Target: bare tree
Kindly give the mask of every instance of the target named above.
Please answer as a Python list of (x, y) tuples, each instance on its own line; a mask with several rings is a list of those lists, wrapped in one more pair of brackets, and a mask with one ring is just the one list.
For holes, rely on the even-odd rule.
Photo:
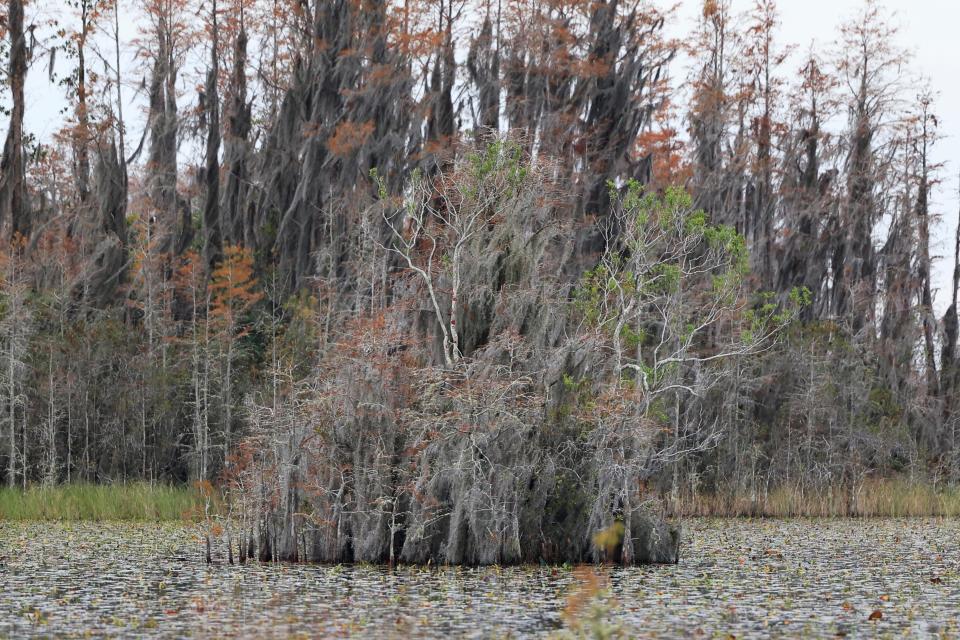
[[(462, 358), (458, 320), (461, 312), (459, 305), (463, 280), (464, 261), (468, 258), (468, 249), (479, 234), (485, 233), (502, 218), (510, 199), (521, 191), (527, 178), (527, 170), (521, 162), (522, 149), (514, 143), (499, 141), (492, 143), (449, 172), (441, 171), (431, 180), (417, 174), (411, 188), (412, 193), (400, 213), (384, 206), (383, 217), (392, 234), (392, 242), (386, 247), (401, 257), (408, 268), (417, 275), (426, 289), (442, 338), (442, 355), (447, 368), (455, 366)], [(444, 296), (441, 288), (448, 286), (448, 295)]]
[[(0, 324), (0, 334), (4, 342), (4, 378), (7, 432), (8, 440), (7, 483), (10, 488), (16, 486), (17, 457), (17, 435), (16, 430), (17, 408), (26, 416), (25, 396), (22, 387), (26, 376), (26, 359), (31, 328), (32, 315), (26, 301), (29, 289), (25, 278), (23, 259), (23, 242), (12, 244), (10, 253), (5, 258), (2, 292), (5, 305), (5, 313)], [(26, 454), (23, 450), (21, 460), (24, 483), (28, 472)]]

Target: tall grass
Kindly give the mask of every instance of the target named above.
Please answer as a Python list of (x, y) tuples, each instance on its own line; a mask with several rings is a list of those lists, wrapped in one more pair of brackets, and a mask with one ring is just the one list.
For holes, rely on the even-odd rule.
[(192, 519), (202, 512), (201, 498), (195, 489), (138, 483), (110, 485), (77, 484), (48, 487), (31, 487), (26, 490), (4, 488), (0, 489), (0, 520), (26, 520), (107, 521), (111, 520), (146, 521)]
[(791, 487), (780, 487), (768, 492), (755, 495), (702, 494), (682, 499), (678, 511), (688, 516), (731, 517), (745, 516), (768, 517), (923, 517), (933, 516), (954, 517), (960, 516), (960, 487), (942, 487), (900, 479), (874, 479), (862, 483), (852, 489), (848, 487), (827, 487), (814, 491)]
[[(928, 484), (896, 479), (867, 480), (852, 490), (845, 487), (827, 487), (813, 492), (785, 486), (757, 495), (703, 494), (682, 498), (678, 509), (684, 516), (730, 517), (748, 516), (759, 517), (920, 517), (933, 516), (960, 517), (960, 487), (939, 487)], [(196, 488), (131, 483), (111, 485), (76, 484), (48, 487), (31, 487), (26, 490), (0, 488), (0, 520), (126, 521), (197, 520), (203, 513), (204, 499)]]

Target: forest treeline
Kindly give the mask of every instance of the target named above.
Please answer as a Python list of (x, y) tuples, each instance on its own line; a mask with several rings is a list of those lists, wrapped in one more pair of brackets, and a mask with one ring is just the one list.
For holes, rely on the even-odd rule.
[[(933, 313), (931, 192), (944, 176), (930, 154), (938, 139), (934, 91), (915, 79), (888, 13), (868, 0), (824, 50), (800, 52), (778, 40), (775, 0), (736, 13), (726, 0), (704, 0), (695, 31), (675, 39), (674, 15), (645, 2), (562, 0), (548, 3), (457, 0), (4, 0), (0, 23), (6, 132), (0, 175), (0, 384), (1, 460), (8, 484), (123, 481), (212, 482), (228, 491), (242, 555), (333, 560), (484, 562), (614, 557), (625, 562), (675, 559), (677, 535), (651, 506), (656, 495), (763, 496), (776, 488), (855, 494), (868, 478), (902, 475), (936, 484), (958, 478), (957, 266), (943, 318)], [(25, 129), (26, 79), (44, 74), (68, 104), (53, 139), (40, 141)], [(134, 42), (120, 37), (132, 14), (141, 26)]]

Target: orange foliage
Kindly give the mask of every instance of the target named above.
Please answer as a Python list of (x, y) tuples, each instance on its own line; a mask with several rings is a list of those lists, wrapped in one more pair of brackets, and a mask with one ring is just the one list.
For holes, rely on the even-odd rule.
[(671, 104), (667, 101), (654, 117), (654, 122), (651, 129), (641, 132), (635, 143), (635, 149), (638, 157), (650, 157), (651, 163), (650, 181), (654, 188), (661, 189), (671, 185), (683, 185), (691, 178), (693, 169), (690, 163), (682, 140), (673, 124), (676, 120), (672, 112)]
[(364, 145), (373, 132), (375, 127), (372, 120), (360, 123), (345, 121), (340, 123), (327, 143), (328, 150), (336, 156), (344, 157), (349, 155)]
[(238, 318), (263, 297), (263, 293), (257, 290), (257, 280), (254, 273), (254, 263), (252, 253), (249, 249), (236, 246), (229, 246), (224, 249), (224, 258), (213, 271), (210, 283), (211, 303), (211, 318), (225, 329), (230, 330), (237, 326)]
[(173, 279), (175, 287), (179, 290), (187, 290), (193, 287), (200, 288), (203, 274), (203, 269), (198, 265), (202, 265), (201, 259), (197, 251), (191, 249), (185, 252), (179, 259), (174, 274)]

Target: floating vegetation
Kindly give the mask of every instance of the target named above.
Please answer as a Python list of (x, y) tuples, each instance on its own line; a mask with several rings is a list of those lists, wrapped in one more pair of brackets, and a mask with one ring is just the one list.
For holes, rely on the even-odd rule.
[(213, 540), (214, 564), (205, 564), (204, 528), (174, 523), (60, 523), (0, 522), (0, 637), (48, 636), (239, 637), (548, 637), (738, 637), (960, 637), (960, 521), (939, 519), (877, 520), (694, 520), (684, 523), (688, 533), (679, 565), (624, 567), (400, 567), (394, 570), (370, 565), (227, 564), (224, 540)]

